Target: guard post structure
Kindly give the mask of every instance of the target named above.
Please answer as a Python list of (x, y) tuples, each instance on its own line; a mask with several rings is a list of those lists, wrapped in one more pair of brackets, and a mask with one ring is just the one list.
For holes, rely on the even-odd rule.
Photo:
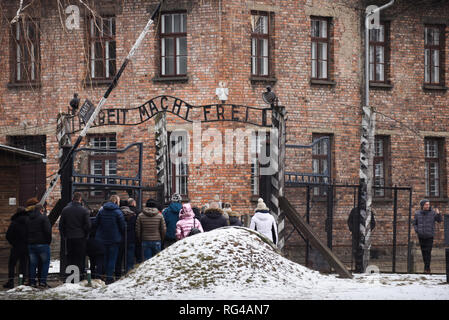
[[(67, 165), (63, 169), (60, 182), (61, 184), (61, 208), (63, 208), (71, 201), (72, 195), (72, 177), (71, 177), (73, 165), (73, 159), (71, 159)], [(66, 241), (61, 235), (60, 242), (60, 276), (63, 280), (67, 276), (65, 272), (67, 265), (67, 254)], [(65, 145), (61, 146), (60, 152), (62, 152), (61, 163), (64, 158), (68, 155), (72, 147), (69, 143)], [(60, 216), (62, 209), (59, 213)]]
[(271, 161), (274, 160), (275, 172), (271, 177), (271, 187), (270, 208), (274, 213), (277, 221), (278, 233), (278, 248), (282, 250), (285, 244), (285, 223), (284, 225), (285, 215), (280, 208), (279, 199), (284, 195), (285, 173), (285, 147), (286, 143), (285, 124), (285, 120), (286, 112), (285, 107), (276, 105), (278, 104), (272, 104), (272, 130), (271, 134), (273, 134), (273, 130), (277, 136), (277, 143), (273, 147), (270, 143), (270, 153)]

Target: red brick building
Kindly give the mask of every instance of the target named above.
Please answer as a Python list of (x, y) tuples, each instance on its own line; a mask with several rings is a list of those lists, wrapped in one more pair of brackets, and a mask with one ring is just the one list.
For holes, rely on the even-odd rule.
[[(228, 90), (227, 104), (266, 108), (261, 96), (267, 85), (271, 85), (288, 114), (286, 124), (287, 144), (309, 144), (318, 137), (330, 136), (331, 149), (320, 148), (301, 154), (288, 150), (285, 165), (287, 171), (318, 172), (331, 168), (331, 178), (342, 184), (359, 184), (361, 113), (364, 90), (364, 14), (367, 3), (355, 0), (245, 1), (241, 2), (224, 0), (178, 1), (166, 0), (160, 15), (107, 101), (104, 109), (135, 108), (158, 95), (171, 95), (195, 106), (221, 103), (215, 91), (221, 81)], [(0, 145), (23, 136), (45, 136), (46, 174), (48, 184), (49, 176), (58, 170), (59, 152), (56, 130), (58, 113), (67, 111), (74, 93), (97, 104), (156, 6), (157, 1), (86, 1), (88, 8), (75, 1), (60, 1), (60, 6), (45, 0), (35, 1), (25, 9), (19, 24), (10, 24), (18, 9), (18, 1), (1, 1), (0, 57)], [(376, 108), (376, 185), (413, 187), (413, 212), (421, 198), (427, 197), (444, 213), (448, 208), (447, 164), (449, 115), (446, 83), (448, 79), (448, 27), (449, 5), (443, 1), (400, 1), (381, 14), (381, 29), (370, 36), (371, 59), (370, 88), (371, 105)], [(172, 190), (180, 191), (195, 205), (200, 206), (217, 198), (224, 202), (231, 202), (236, 212), (251, 213), (264, 185), (251, 164), (225, 163), (223, 150), (223, 163), (189, 163), (186, 168), (173, 168)], [(135, 142), (143, 142), (143, 186), (154, 186), (157, 182), (155, 124), (153, 119), (136, 126), (111, 125), (95, 127), (89, 131), (91, 145), (121, 148)], [(372, 245), (379, 255), (391, 256), (393, 194), (379, 189), (374, 200), (377, 222)], [(350, 234), (347, 230), (346, 218), (353, 205), (353, 189), (339, 189), (334, 193), (333, 245), (350, 264)], [(325, 205), (318, 189), (313, 189), (310, 217), (316, 232), (325, 235)], [(398, 245), (407, 246), (408, 214), (408, 194), (400, 193), (398, 197)], [(285, 245), (286, 254), (301, 262), (305, 242), (294, 232)], [(212, 128), (225, 136), (225, 129), (249, 129), (255, 126), (237, 122), (202, 123), (202, 131)], [(89, 167), (112, 175), (121, 165), (114, 159), (98, 159), (90, 162)], [(182, 128), (192, 133), (192, 124), (167, 112), (167, 132)], [(288, 188), (285, 194), (304, 215), (304, 188)], [(11, 206), (11, 212), (1, 212), (1, 233), (5, 233), (9, 217), (16, 207)], [(74, 26), (73, 11), (64, 11), (71, 4), (79, 7), (79, 28)], [(57, 187), (48, 201), (51, 205), (61, 196)], [(442, 244), (443, 232), (439, 226), (436, 243)], [(285, 234), (289, 235), (293, 228), (286, 222)], [(92, 19), (92, 10), (104, 19)], [(331, 163), (326, 162), (327, 151), (331, 153)], [(203, 136), (203, 148), (210, 142)], [(385, 1), (372, 1), (380, 6)]]

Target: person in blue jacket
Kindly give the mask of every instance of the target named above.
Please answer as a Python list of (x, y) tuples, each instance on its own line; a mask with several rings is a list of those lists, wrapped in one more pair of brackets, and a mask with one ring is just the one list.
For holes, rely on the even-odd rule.
[(104, 247), (104, 265), (106, 276), (106, 284), (109, 284), (113, 282), (113, 276), (119, 248), (121, 240), (124, 235), (126, 226), (124, 216), (119, 207), (120, 199), (118, 195), (112, 195), (109, 202), (105, 203), (98, 213), (95, 219), (95, 224), (97, 227), (95, 239), (102, 243)]
[(176, 240), (176, 225), (179, 219), (179, 213), (182, 208), (182, 203), (181, 205), (182, 197), (178, 193), (174, 193), (171, 198), (171, 202), (167, 208), (162, 212), (166, 225), (166, 234), (164, 239), (163, 248), (166, 248), (173, 244)]

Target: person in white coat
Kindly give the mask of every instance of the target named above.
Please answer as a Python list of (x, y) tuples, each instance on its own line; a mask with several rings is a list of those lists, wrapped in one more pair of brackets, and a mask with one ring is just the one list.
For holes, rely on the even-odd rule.
[(251, 220), (250, 228), (264, 235), (269, 239), (276, 245), (278, 240), (277, 230), (277, 226), (276, 222), (274, 218), (270, 213), (269, 209), (264, 202), (262, 198), (259, 198), (257, 206), (255, 210), (255, 213)]

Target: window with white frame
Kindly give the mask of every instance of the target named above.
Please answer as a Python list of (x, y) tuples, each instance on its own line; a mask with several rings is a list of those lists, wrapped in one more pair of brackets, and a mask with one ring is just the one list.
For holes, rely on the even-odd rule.
[(444, 51), (444, 26), (438, 25), (429, 26), (431, 25), (425, 27), (425, 46), (424, 50), (425, 56), (424, 58), (425, 62), (425, 77), (424, 82), (427, 84), (443, 84), (443, 79), (444, 67), (443, 63)]
[(322, 17), (313, 17), (311, 20), (311, 49), (312, 73), (311, 78), (317, 80), (329, 80), (329, 47), (330, 43), (329, 28), (329, 19)]
[(259, 196), (260, 192), (260, 168), (258, 154), (260, 153), (261, 149), (261, 140), (260, 142), (261, 137), (256, 133), (251, 135), (251, 187), (252, 195), (256, 195)]
[(170, 162), (168, 166), (169, 174), (169, 178), (171, 182), (171, 193), (178, 193), (184, 198), (188, 198), (188, 132), (176, 132), (176, 136), (173, 132), (168, 132), (168, 136), (170, 149)]
[[(89, 167), (91, 175), (106, 176), (110, 176), (112, 177), (117, 175), (117, 158), (116, 153), (96, 151), (90, 154), (89, 159)], [(106, 134), (104, 135), (90, 135), (88, 139), (90, 148), (100, 149), (115, 150), (117, 149), (117, 142), (115, 134)], [(117, 181), (113, 178), (109, 178), (105, 180), (98, 178), (93, 178), (91, 182), (98, 183), (108, 183), (113, 184)], [(100, 196), (104, 195), (104, 191), (93, 191), (91, 196)]]
[(252, 12), (251, 17), (251, 74), (254, 76), (269, 76), (271, 71), (270, 70), (270, 19), (268, 12), (258, 12)]
[(92, 79), (110, 79), (114, 77), (116, 72), (116, 21), (114, 16), (107, 16), (103, 17), (90, 17), (88, 26), (89, 30), (89, 62), (90, 75)]
[(166, 13), (161, 15), (160, 40), (161, 59), (160, 64), (161, 76), (182, 76), (187, 74), (187, 14), (182, 12), (180, 13)]
[(39, 25), (38, 21), (27, 19), (20, 19), (19, 21), (13, 24), (12, 56), (14, 60), (11, 65), (12, 79), (12, 83), (33, 82), (39, 82), (40, 62), (39, 37)]
[[(373, 177), (374, 182), (374, 186), (379, 187), (385, 187), (390, 185), (389, 170), (389, 136), (375, 136), (374, 160)], [(384, 197), (388, 197), (390, 194), (389, 190), (382, 188), (374, 188), (374, 196), (380, 198)]]
[[(313, 133), (312, 138), (313, 142), (321, 138), (324, 138), (312, 146), (312, 172), (315, 174), (319, 174), (328, 175), (330, 168), (329, 158), (328, 156), (331, 151), (332, 138), (332, 134), (317, 134)], [(318, 187), (313, 187), (313, 196), (323, 197), (327, 195), (327, 186), (322, 186)], [(318, 178), (318, 182), (325, 184), (330, 183), (327, 178), (323, 177), (319, 179)], [(329, 139), (324, 139), (325, 136)]]
[(383, 83), (387, 82), (386, 73), (387, 72), (386, 68), (387, 64), (388, 46), (387, 47), (388, 28), (389, 24), (385, 22), (381, 22), (377, 28), (370, 29), (369, 36), (369, 81), (373, 83)]
[(444, 181), (444, 176), (442, 177), (441, 173), (445, 166), (443, 154), (443, 148), (444, 140), (437, 138), (425, 138), (425, 188), (427, 197), (441, 197), (441, 187)]

